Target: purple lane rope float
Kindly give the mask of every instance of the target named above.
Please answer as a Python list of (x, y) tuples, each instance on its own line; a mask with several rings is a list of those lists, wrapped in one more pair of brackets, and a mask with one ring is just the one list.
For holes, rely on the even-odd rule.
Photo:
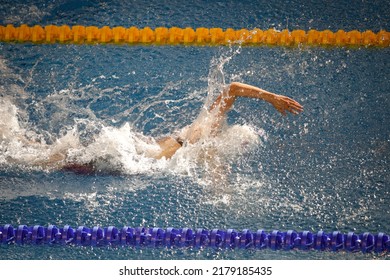
[(326, 232), (320, 231), (314, 233), (310, 231), (298, 232), (294, 230), (282, 231), (277, 230), (267, 231), (261, 229), (254, 231), (247, 229), (239, 231), (232, 229), (223, 230), (217, 229), (208, 230), (204, 229), (176, 228), (171, 227), (164, 229), (160, 228), (132, 227), (125, 226), (120, 228), (113, 226), (103, 227), (95, 226), (91, 228), (83, 226), (72, 227), (68, 225), (61, 227), (50, 225), (46, 227), (38, 225), (33, 226), (19, 225), (15, 227), (9, 224), (0, 227), (0, 243), (22, 245), (26, 244), (37, 245), (50, 245), (109, 246), (152, 247), (204, 248), (239, 249), (306, 250), (361, 252), (365, 253), (372, 252), (390, 252), (390, 242), (389, 235), (381, 232), (374, 234), (367, 232), (357, 234), (353, 232), (343, 233), (339, 231)]

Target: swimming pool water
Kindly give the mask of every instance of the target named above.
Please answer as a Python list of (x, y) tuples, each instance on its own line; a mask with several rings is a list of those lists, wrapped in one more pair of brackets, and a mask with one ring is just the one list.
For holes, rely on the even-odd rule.
[[(389, 69), (390, 49), (349, 48), (211, 47), (99, 45), (43, 45), (0, 43), (0, 96), (2, 107), (2, 120), (8, 120), (13, 130), (26, 131), (30, 138), (39, 138), (48, 143), (54, 143), (70, 130), (83, 145), (98, 142), (98, 148), (115, 147), (101, 155), (111, 170), (119, 170), (120, 174), (79, 175), (70, 172), (50, 171), (12, 164), (4, 157), (7, 153), (28, 152), (3, 141), (0, 147), (0, 224), (114, 226), (171, 227), (299, 230), (357, 232), (390, 232), (388, 202), (390, 198), (389, 158), (390, 154)], [(187, 5), (173, 2), (152, 1), (146, 6), (139, 1), (30, 1), (13, 1), (0, 7), (0, 24), (60, 24), (150, 26), (260, 28), (345, 29), (372, 30), (389, 29), (388, 3), (380, 1), (368, 3), (360, 2), (353, 7), (341, 1), (318, 8), (321, 2), (278, 1), (270, 3), (259, 1), (196, 1)], [(122, 141), (165, 135), (191, 123), (198, 115), (210, 94), (213, 84), (227, 83), (238, 80), (292, 97), (304, 105), (305, 110), (301, 115), (283, 118), (268, 104), (258, 101), (240, 99), (229, 114), (228, 124), (250, 138), (255, 136), (258, 141), (255, 146), (243, 147), (234, 133), (225, 135), (225, 145), (218, 151), (240, 147), (237, 151), (220, 158), (227, 170), (222, 181), (213, 177), (213, 168), (182, 155), (170, 162), (151, 162), (139, 157), (118, 161), (117, 154), (134, 155)], [(46, 246), (0, 246), (0, 259), (370, 259), (375, 258), (388, 259), (390, 255), (332, 252), (226, 250), (102, 248)], [(85, 150), (82, 156), (93, 156), (96, 150)], [(214, 12), (221, 9), (223, 17)], [(188, 151), (192, 157), (197, 149)], [(11, 111), (17, 107), (17, 116)]]

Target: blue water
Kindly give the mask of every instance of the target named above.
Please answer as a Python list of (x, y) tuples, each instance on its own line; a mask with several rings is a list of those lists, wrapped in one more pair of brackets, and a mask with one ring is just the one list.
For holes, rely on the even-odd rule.
[[(55, 225), (122, 226), (214, 228), (299, 230), (357, 232), (390, 232), (390, 177), (389, 168), (390, 154), (389, 71), (390, 49), (362, 48), (302, 48), (258, 47), (254, 48), (102, 45), (43, 45), (0, 43), (0, 99), (9, 101), (7, 109), (17, 108), (18, 129), (49, 144), (55, 143), (69, 131), (75, 131), (80, 143), (92, 144), (105, 128), (117, 132), (120, 137), (127, 137), (127, 131), (117, 131), (127, 124), (131, 127), (131, 136), (140, 135), (156, 137), (170, 133), (194, 121), (209, 96), (210, 82), (244, 82), (294, 98), (306, 108), (301, 115), (282, 118), (271, 106), (260, 101), (240, 99), (229, 114), (228, 124), (252, 129), (260, 140), (257, 145), (223, 161), (227, 174), (223, 181), (215, 183), (207, 166), (189, 161), (159, 168), (159, 164), (141, 161), (135, 166), (128, 166), (118, 174), (78, 175), (70, 172), (41, 170), (24, 165), (16, 165), (4, 159), (0, 163), (0, 224)], [(94, 25), (208, 27), (301, 29), (389, 30), (389, 2), (383, 1), (357, 2), (353, 5), (346, 1), (332, 3), (287, 1), (195, 1), (191, 3), (152, 1), (142, 5), (140, 1), (13, 1), (0, 6), (0, 24), (69, 24)], [(374, 259), (390, 259), (389, 254), (376, 254), (306, 251), (264, 251), (226, 250), (102, 248), (46, 246), (14, 246), (0, 245), (0, 259)], [(0, 154), (24, 152), (3, 141), (1, 145)], [(120, 163), (110, 159), (111, 168), (115, 170)], [(234, 136), (226, 140), (234, 143)]]

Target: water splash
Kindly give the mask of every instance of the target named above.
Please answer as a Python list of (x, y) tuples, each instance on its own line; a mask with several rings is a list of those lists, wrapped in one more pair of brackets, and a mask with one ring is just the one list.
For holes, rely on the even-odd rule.
[[(0, 161), (2, 166), (20, 166), (48, 171), (57, 170), (65, 165), (74, 164), (81, 166), (93, 165), (95, 169), (103, 173), (138, 174), (148, 174), (153, 173), (158, 176), (168, 173), (177, 176), (189, 176), (202, 185), (208, 186), (217, 182), (228, 181), (230, 165), (240, 156), (252, 150), (260, 144), (261, 135), (249, 125), (224, 126), (220, 134), (215, 137), (210, 137), (210, 128), (214, 118), (206, 109), (226, 85), (224, 67), (232, 58), (240, 53), (240, 47), (223, 51), (211, 60), (208, 81), (207, 95), (203, 108), (194, 122), (201, 123), (206, 128), (197, 143), (187, 143), (169, 160), (164, 158), (159, 160), (152, 158), (161, 149), (157, 143), (158, 138), (142, 134), (132, 121), (116, 125), (116, 119), (132, 113), (136, 114), (135, 123), (139, 122), (139, 118), (148, 118), (147, 111), (153, 109), (155, 118), (160, 105), (183, 102), (188, 104), (194, 96), (199, 99), (198, 88), (177, 100), (172, 97), (166, 98), (177, 85), (173, 83), (162, 89), (156, 96), (148, 97), (146, 105), (132, 104), (114, 115), (107, 113), (108, 119), (101, 118), (92, 108), (108, 96), (115, 99), (117, 91), (121, 102), (120, 92), (129, 90), (131, 85), (100, 90), (96, 84), (97, 80), (93, 79), (90, 84), (77, 88), (73, 85), (69, 88), (57, 91), (37, 100), (33, 97), (27, 100), (28, 95), (21, 86), (15, 93), (11, 86), (1, 92), (1, 117), (3, 121), (0, 125), (1, 154)], [(43, 117), (49, 114), (51, 118), (45, 127), (37, 126), (28, 120), (27, 111), (34, 107), (34, 115)], [(182, 134), (190, 133), (188, 126), (171, 133)], [(9, 69), (2, 67), (2, 74), (7, 76), (14, 75)], [(4, 98), (8, 95), (16, 97), (11, 100)], [(16, 100), (23, 101), (19, 106)], [(87, 101), (87, 105), (79, 106)], [(26, 98), (19, 98), (22, 94)], [(26, 104), (29, 100), (33, 104)], [(62, 124), (62, 128), (57, 128)]]
[(208, 90), (207, 88), (208, 93), (204, 105), (206, 109), (209, 108), (217, 96), (221, 93), (221, 89), (223, 89), (226, 87), (226, 83), (224, 67), (227, 64), (236, 56), (240, 54), (241, 50), (241, 46), (236, 47), (232, 47), (227, 49), (223, 49), (223, 50), (219, 55), (215, 56), (211, 59), (209, 70), (208, 79), (207, 78), (208, 84)]

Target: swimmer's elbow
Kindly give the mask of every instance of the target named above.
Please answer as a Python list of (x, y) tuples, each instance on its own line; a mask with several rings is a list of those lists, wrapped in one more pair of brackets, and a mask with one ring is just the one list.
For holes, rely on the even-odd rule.
[(232, 82), (229, 87), (229, 92), (231, 95), (235, 95), (233, 94), (235, 93), (239, 90), (242, 89), (242, 84), (238, 82)]
[(229, 92), (228, 90), (229, 96), (234, 97), (241, 96), (245, 95), (245, 91), (247, 91), (248, 85), (238, 82), (232, 82), (229, 87)]
[(231, 84), (230, 82), (230, 87), (237, 88), (238, 88), (242, 87), (243, 84), (239, 82), (232, 82)]

